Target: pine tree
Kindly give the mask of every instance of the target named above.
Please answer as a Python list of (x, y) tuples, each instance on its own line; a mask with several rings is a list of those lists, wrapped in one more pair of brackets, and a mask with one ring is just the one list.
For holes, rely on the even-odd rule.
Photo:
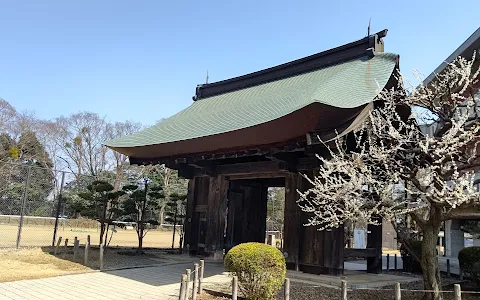
[(175, 241), (175, 235), (177, 232), (177, 225), (182, 225), (182, 229), (178, 232), (180, 233), (179, 249), (183, 248), (184, 227), (184, 223), (186, 214), (186, 203), (187, 195), (185, 194), (171, 193), (169, 199), (166, 204), (166, 220), (171, 223), (173, 223), (174, 228), (173, 230), (172, 245), (172, 249), (174, 249)]

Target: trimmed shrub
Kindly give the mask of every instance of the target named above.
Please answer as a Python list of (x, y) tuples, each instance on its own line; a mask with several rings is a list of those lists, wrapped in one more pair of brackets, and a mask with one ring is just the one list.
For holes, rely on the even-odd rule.
[(225, 266), (227, 271), (232, 272), (232, 275), (237, 276), (240, 288), (247, 300), (260, 300), (273, 299), (278, 290), (282, 287), (286, 273), (286, 266), (285, 259), (282, 253), (275, 247), (260, 243), (245, 243), (236, 246), (229, 250), (225, 257)]
[(465, 275), (469, 277), (475, 282), (477, 286), (480, 286), (480, 246), (475, 246), (464, 248), (460, 251), (458, 256), (460, 268)]
[[(420, 262), (415, 259), (406, 248), (402, 243), (400, 250), (403, 262), (403, 270), (407, 272), (416, 273), (422, 273), (421, 265)], [(410, 240), (409, 243), (412, 249), (419, 258), (421, 259), (421, 255), (422, 243), (421, 241), (414, 240)]]

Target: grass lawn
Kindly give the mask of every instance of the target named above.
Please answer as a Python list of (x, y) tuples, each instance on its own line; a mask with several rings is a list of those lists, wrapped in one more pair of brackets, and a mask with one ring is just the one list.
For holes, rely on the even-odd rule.
[(88, 270), (88, 268), (80, 264), (59, 258), (44, 252), (39, 248), (34, 249), (12, 250), (0, 250), (0, 282), (5, 282), (26, 279), (32, 279), (56, 276), (76, 271)]
[[(45, 225), (32, 225), (28, 224), (23, 227), (22, 232), (21, 247), (37, 247), (48, 246), (52, 244), (53, 234), (53, 226)], [(88, 235), (90, 235), (92, 245), (97, 244), (99, 239), (99, 231), (94, 228), (80, 228), (64, 226), (59, 226), (57, 233), (57, 238), (62, 236), (63, 240), (68, 237), (71, 246), (75, 236), (79, 238), (81, 245), (85, 243)], [(169, 230), (163, 230), (155, 229), (148, 232), (145, 237), (143, 243), (145, 247), (166, 248), (171, 247), (172, 241), (172, 235), (173, 231)], [(110, 246), (135, 247), (138, 245), (137, 235), (135, 230), (126, 230), (117, 228), (117, 231), (113, 235)], [(0, 224), (0, 248), (8, 248), (15, 247), (18, 230), (18, 225), (10, 224)], [(175, 238), (175, 243), (178, 247), (179, 236), (178, 233)]]

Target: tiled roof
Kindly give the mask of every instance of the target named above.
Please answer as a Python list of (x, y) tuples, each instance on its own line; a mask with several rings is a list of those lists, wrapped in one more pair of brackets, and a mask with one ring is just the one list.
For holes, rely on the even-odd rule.
[(202, 99), (194, 102), (187, 108), (158, 124), (137, 133), (106, 142), (106, 146), (114, 148), (134, 147), (175, 142), (219, 134), (238, 130), (272, 121), (287, 115), (314, 103), (320, 103), (339, 108), (354, 108), (372, 102), (378, 94), (385, 86), (392, 75), (398, 62), (398, 55), (389, 53), (377, 53), (373, 56), (365, 56), (357, 58), (338, 64), (302, 74)]

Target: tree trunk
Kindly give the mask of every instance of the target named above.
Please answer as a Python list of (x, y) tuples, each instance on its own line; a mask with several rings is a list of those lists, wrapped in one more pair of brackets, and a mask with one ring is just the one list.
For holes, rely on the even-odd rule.
[(423, 299), (426, 300), (442, 300), (443, 298), (442, 293), (440, 293), (441, 287), (441, 281), (436, 246), (441, 223), (435, 224), (428, 223), (423, 229), (422, 249), (421, 256), (421, 265), (423, 274), (424, 286), (424, 290), (434, 291), (432, 292), (426, 292)]
[(139, 232), (138, 233), (138, 245), (137, 254), (140, 255), (143, 253), (143, 228), (140, 228)]
[(177, 215), (177, 211), (175, 208), (174, 219), (173, 235), (172, 238), (172, 249), (174, 249), (175, 237), (176, 231), (176, 227), (177, 219), (176, 221)]
[(159, 218), (160, 228), (162, 228), (164, 221), (165, 207), (165, 203), (161, 203), (159, 215)]
[(100, 226), (100, 231), (99, 246), (102, 246), (103, 244), (103, 240), (105, 229), (105, 223), (102, 222)]

